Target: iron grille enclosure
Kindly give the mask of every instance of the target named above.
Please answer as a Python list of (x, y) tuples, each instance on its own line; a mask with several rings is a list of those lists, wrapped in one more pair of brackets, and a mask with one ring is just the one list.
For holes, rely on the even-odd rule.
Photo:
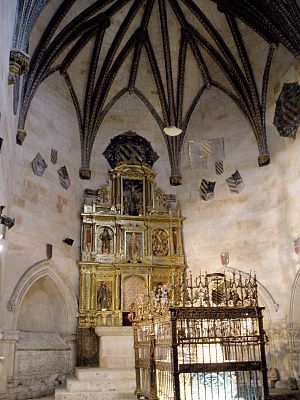
[[(242, 277), (227, 279), (224, 274), (205, 274), (201, 279), (197, 277), (194, 282), (191, 276), (179, 289), (172, 285), (157, 288), (137, 304), (132, 311), (136, 369), (136, 394), (151, 400), (157, 399), (192, 400), (204, 399), (221, 400), (252, 400), (265, 399), (268, 395), (267, 371), (265, 351), (265, 336), (263, 328), (263, 307), (257, 306), (257, 291), (256, 278), (249, 276), (248, 281), (243, 281)], [(202, 306), (193, 306), (201, 301)]]

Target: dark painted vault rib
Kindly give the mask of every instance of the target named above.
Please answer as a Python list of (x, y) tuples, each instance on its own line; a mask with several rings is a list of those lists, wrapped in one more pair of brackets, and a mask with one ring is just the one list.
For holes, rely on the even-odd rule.
[[(224, 13), (224, 19), (231, 32), (238, 55), (237, 59), (219, 32), (201, 9), (199, 0), (98, 0), (74, 17), (70, 22), (63, 26), (64, 19), (76, 2), (72, 0), (63, 0), (48, 24), (31, 56), (30, 67), (23, 80), (18, 128), (23, 131), (31, 102), (40, 84), (51, 75), (58, 72), (63, 76), (76, 112), (81, 142), (81, 166), (79, 174), (82, 179), (91, 178), (90, 159), (94, 142), (104, 118), (115, 103), (126, 93), (136, 96), (143, 102), (155, 119), (164, 138), (169, 155), (171, 170), (170, 183), (174, 185), (181, 184), (181, 154), (185, 135), (191, 116), (203, 94), (212, 87), (219, 89), (228, 96), (240, 109), (252, 127), (258, 146), (258, 160), (259, 166), (267, 165), (270, 161), (266, 135), (266, 105), (269, 77), (274, 51), (279, 44), (284, 45), (296, 58), (300, 57), (300, 12), (296, 0), (211, 0), (218, 4), (216, 11)], [(257, 32), (270, 45), (266, 57), (261, 89), (257, 83), (240, 27), (236, 18), (241, 20)], [(15, 47), (19, 42), (23, 51), (28, 45), (28, 38), (38, 15), (47, 4), (47, 0), (20, 0), (17, 13), (14, 42)], [(69, 69), (76, 58), (80, 56), (82, 50), (92, 40), (93, 48), (88, 62), (85, 91), (82, 101), (76, 92)], [(137, 86), (137, 75), (140, 67), (142, 50), (146, 54), (159, 98), (159, 106), (153, 106), (148, 95)], [(187, 80), (186, 65), (188, 51), (192, 54), (203, 82), (187, 109), (183, 107)], [(160, 38), (163, 51), (163, 68), (159, 67), (156, 51), (156, 43), (152, 42), (149, 32), (155, 2), (158, 8), (158, 16), (160, 24)], [(174, 80), (169, 29), (170, 20), (174, 15), (181, 32), (179, 49), (177, 57), (177, 78)], [(121, 68), (130, 57), (127, 83), (119, 92), (107, 102), (113, 84)], [(103, 44), (106, 36), (110, 35), (111, 19), (122, 12), (122, 22), (115, 33), (108, 52), (104, 53)], [(166, 136), (163, 129), (171, 124), (182, 129), (182, 133), (176, 137)], [(217, 80), (213, 75), (208, 60), (212, 60), (222, 71), (223, 81)], [(189, 22), (194, 18), (200, 23), (201, 29), (197, 29)], [(132, 25), (136, 16), (140, 16), (139, 26)], [(32, 11), (31, 4), (35, 3), (32, 15), (26, 14), (26, 10)], [(24, 27), (22, 18), (27, 21)], [(65, 54), (61, 61), (61, 54)]]

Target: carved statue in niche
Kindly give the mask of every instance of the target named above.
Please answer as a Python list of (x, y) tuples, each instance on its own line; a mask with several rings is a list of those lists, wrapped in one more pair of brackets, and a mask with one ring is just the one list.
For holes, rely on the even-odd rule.
[(157, 256), (167, 256), (168, 254), (168, 234), (165, 230), (161, 229), (157, 229), (153, 231), (152, 236), (152, 250), (154, 255)]
[(143, 181), (138, 179), (123, 179), (123, 214), (128, 215), (135, 215), (135, 216), (143, 214)]
[(129, 215), (129, 205), (130, 207), (129, 199), (126, 195), (124, 198), (123, 205), (123, 214), (125, 215)]
[(86, 261), (90, 261), (91, 257), (91, 245), (90, 243), (86, 243), (84, 250), (82, 253), (82, 259)]
[(127, 243), (127, 258), (131, 261), (135, 263), (136, 262), (140, 262), (142, 254), (142, 234), (140, 233), (133, 232), (131, 233), (127, 233), (126, 241)]
[(137, 208), (138, 215), (143, 215), (143, 204), (141, 200), (139, 200), (136, 205), (136, 210)]
[(110, 310), (111, 308), (111, 292), (112, 294), (111, 287), (111, 283), (107, 283), (102, 281), (98, 283), (100, 284), (97, 288), (97, 301), (98, 309), (103, 311), (106, 310)]
[(101, 232), (100, 230), (99, 237), (99, 238), (101, 242), (101, 254), (111, 254), (113, 251), (113, 247), (112, 243), (113, 238), (113, 234), (109, 228), (105, 226)]
[(164, 197), (164, 194), (162, 190), (157, 188), (156, 187), (155, 194), (155, 202), (156, 206), (160, 209), (160, 208), (164, 208), (166, 204)]

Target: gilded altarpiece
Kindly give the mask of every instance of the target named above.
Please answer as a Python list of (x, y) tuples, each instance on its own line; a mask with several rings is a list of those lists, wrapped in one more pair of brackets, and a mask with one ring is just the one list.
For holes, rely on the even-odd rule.
[(150, 163), (144, 162), (143, 153), (145, 146), (139, 147), (131, 141), (141, 137), (130, 132), (120, 136), (127, 136), (127, 148), (114, 146), (114, 157), (117, 152), (120, 156), (112, 161), (107, 158), (113, 168), (109, 172), (109, 182), (97, 190), (86, 190), (83, 201), (82, 220), (80, 278), (79, 329), (98, 326), (120, 326), (129, 324), (128, 316), (131, 304), (139, 298), (161, 284), (181, 281), (186, 267), (182, 242), (182, 224), (184, 219), (180, 214), (180, 208), (174, 195), (167, 195), (155, 185), (155, 174)]

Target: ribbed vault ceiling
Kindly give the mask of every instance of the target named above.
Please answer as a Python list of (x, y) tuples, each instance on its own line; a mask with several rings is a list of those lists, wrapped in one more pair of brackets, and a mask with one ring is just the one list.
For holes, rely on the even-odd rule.
[[(164, 138), (168, 149), (171, 167), (171, 184), (181, 184), (180, 169), (180, 156), (184, 138), (191, 116), (202, 95), (212, 87), (216, 87), (230, 97), (242, 111), (252, 127), (258, 145), (259, 165), (267, 165), (270, 159), (266, 139), (265, 113), (269, 74), (275, 47), (281, 43), (298, 58), (300, 53), (299, 8), (294, 0), (261, 1), (219, 0), (217, 5), (211, 0), (100, 0), (96, 1), (54, 0), (44, 1), (29, 45), (31, 59), (29, 73), (24, 77), (20, 111), (19, 128), (24, 129), (26, 118), (32, 99), (40, 84), (52, 74), (60, 73), (64, 78), (76, 111), (81, 141), (81, 178), (89, 179), (91, 172), (89, 168), (93, 144), (102, 122), (113, 105), (127, 92), (139, 98), (153, 115)], [(252, 31), (251, 36), (255, 35), (261, 52), (256, 60), (248, 43), (250, 28), (255, 29), (261, 36)], [(165, 136), (163, 128), (174, 125), (182, 129), (181, 135), (174, 137)], [(39, 39), (35, 44), (34, 37)]]

